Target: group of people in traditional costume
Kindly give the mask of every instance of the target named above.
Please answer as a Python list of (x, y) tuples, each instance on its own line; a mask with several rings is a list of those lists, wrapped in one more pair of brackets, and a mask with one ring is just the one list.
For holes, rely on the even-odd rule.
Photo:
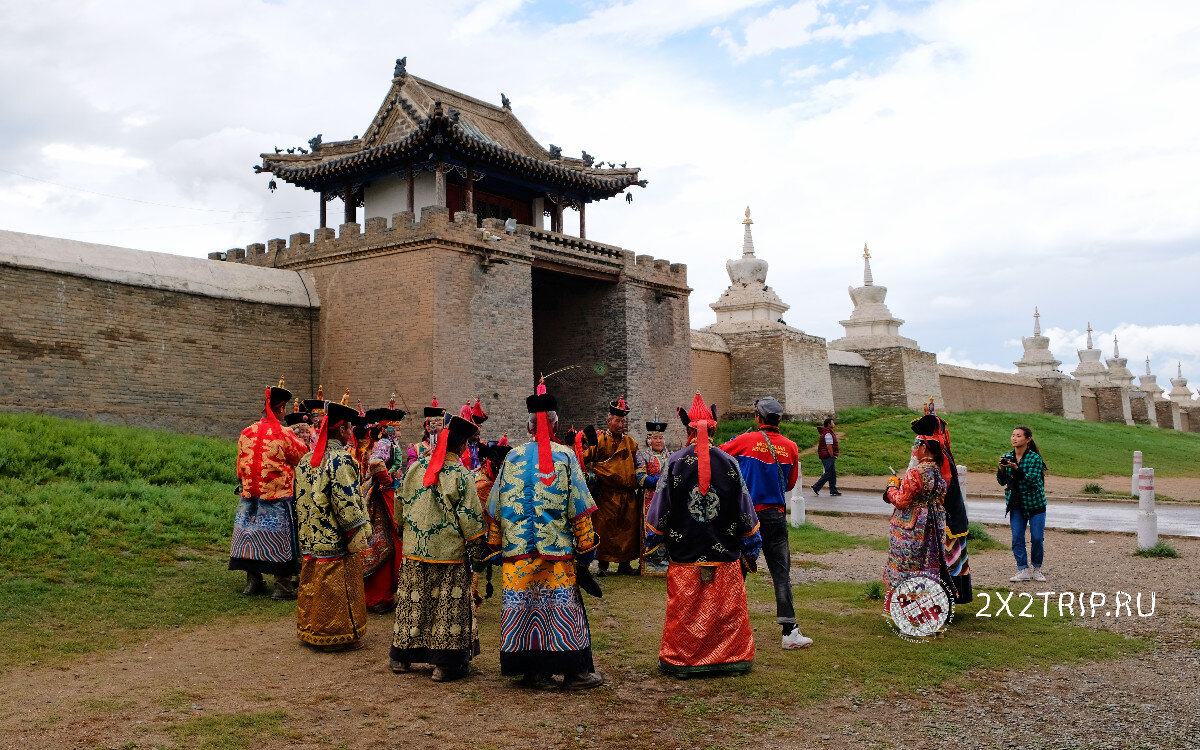
[[(716, 411), (697, 394), (689, 409), (678, 409), (688, 443), (672, 454), (665, 445), (666, 424), (654, 413), (643, 450), (626, 431), (629, 407), (623, 396), (609, 403), (606, 429), (560, 430), (557, 402), (541, 381), (527, 401), (529, 441), (519, 445), (479, 439), (486, 416), (478, 400), (451, 416), (434, 401), (424, 411), (422, 440), (406, 447), (397, 432), (406, 413), (394, 406), (366, 411), (322, 397), (295, 403), (282, 382), (265, 390), (263, 417), (241, 433), (238, 445), (239, 496), (228, 568), (246, 571), (245, 595), (267, 593), (264, 575), (274, 576), (273, 598), (297, 599), (297, 635), (303, 643), (326, 651), (357, 647), (367, 627), (368, 612), (395, 612), (389, 666), (397, 674), (430, 664), (434, 682), (462, 678), (479, 650), (480, 573), (491, 596), (493, 568), (499, 570), (501, 583), (500, 672), (536, 689), (585, 689), (604, 683), (594, 666), (584, 592), (601, 595), (588, 567), (595, 560), (600, 577), (616, 562), (618, 574), (666, 575), (667, 605), (659, 663), (662, 671), (679, 676), (746, 672), (754, 663), (755, 643), (748, 615), (745, 577), (764, 555), (774, 586), (783, 649), (805, 648), (814, 642), (799, 631), (792, 594), (786, 499), (799, 477), (799, 448), (778, 430), (784, 409), (772, 396), (754, 403), (755, 429), (715, 446)], [(884, 498), (895, 507), (885, 579), (889, 589), (914, 572), (942, 577), (959, 601), (971, 600), (966, 550), (966, 515), (945, 422), (929, 408), (914, 424), (913, 462), (904, 478), (890, 482)]]

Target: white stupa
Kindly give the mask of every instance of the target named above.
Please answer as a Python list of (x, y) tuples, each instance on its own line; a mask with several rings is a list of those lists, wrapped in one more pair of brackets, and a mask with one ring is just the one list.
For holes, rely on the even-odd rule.
[(1118, 386), (1132, 388), (1135, 377), (1127, 367), (1127, 359), (1120, 356), (1117, 336), (1114, 333), (1114, 356), (1105, 360), (1108, 367), (1108, 376), (1111, 383)]
[(916, 341), (899, 335), (899, 327), (905, 322), (893, 316), (884, 301), (887, 293), (887, 287), (874, 285), (870, 264), (869, 248), (865, 244), (863, 249), (864, 269), (864, 284), (860, 287), (847, 289), (855, 307), (849, 319), (840, 321), (845, 330), (845, 336), (829, 343), (829, 348), (847, 351), (899, 347), (920, 349)]
[(1109, 385), (1107, 368), (1101, 363), (1102, 351), (1093, 348), (1092, 331), (1089, 321), (1087, 329), (1087, 340), (1085, 349), (1076, 351), (1081, 362), (1072, 373), (1073, 377), (1080, 381), (1084, 386), (1100, 386)]
[(715, 303), (709, 306), (716, 312), (717, 324), (708, 328), (718, 330), (740, 330), (783, 327), (782, 316), (790, 308), (766, 283), (768, 262), (756, 257), (751, 230), (750, 207), (745, 209), (743, 250), (741, 258), (727, 261), (726, 266), (731, 283)]
[(1151, 374), (1150, 359), (1147, 355), (1146, 360), (1146, 370), (1144, 375), (1139, 376), (1139, 389), (1147, 394), (1151, 401), (1155, 401), (1162, 400), (1164, 389), (1156, 383), (1156, 375)]
[(1035, 306), (1033, 336), (1022, 338), (1024, 353), (1020, 361), (1014, 363), (1017, 367), (1020, 374), (1043, 378), (1048, 377), (1067, 378), (1058, 368), (1062, 363), (1054, 357), (1049, 348), (1049, 338), (1041, 335), (1040, 322), (1040, 314)]
[(1172, 389), (1168, 395), (1169, 399), (1180, 405), (1192, 405), (1192, 395), (1187, 379), (1182, 376), (1181, 367), (1181, 363), (1177, 363), (1177, 377), (1171, 379)]

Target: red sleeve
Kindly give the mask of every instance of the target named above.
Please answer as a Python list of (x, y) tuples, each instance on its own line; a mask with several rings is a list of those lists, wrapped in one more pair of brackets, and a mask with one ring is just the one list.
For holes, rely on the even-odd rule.
[(720, 446), (720, 449), (732, 456), (743, 455), (743, 451), (740, 448), (740, 443), (749, 435), (740, 435), (731, 439), (724, 444)]
[(286, 459), (289, 465), (293, 466), (297, 465), (300, 461), (309, 451), (309, 447), (289, 429), (282, 428), (284, 435), (284, 442), (285, 446), (284, 450)]
[(799, 477), (799, 472), (800, 462), (798, 449), (793, 442), (790, 447), (791, 451), (792, 465), (790, 474), (787, 485), (787, 490), (790, 491), (794, 489)]
[(900, 487), (892, 487), (887, 490), (887, 498), (892, 505), (899, 509), (905, 509), (911, 505), (912, 501), (923, 489), (923, 484), (920, 473), (916, 467), (908, 471), (901, 482)]

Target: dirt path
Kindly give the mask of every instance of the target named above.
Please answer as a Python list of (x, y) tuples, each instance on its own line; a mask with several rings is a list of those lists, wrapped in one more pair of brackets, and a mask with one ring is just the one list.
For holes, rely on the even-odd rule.
[[(185, 719), (284, 710), (286, 731), (261, 738), (261, 747), (320, 748), (518, 748), (543, 747), (666, 748), (700, 746), (797, 747), (825, 746), (966, 747), (1186, 747), (1200, 736), (1200, 593), (1200, 540), (1172, 540), (1184, 557), (1173, 560), (1133, 558), (1131, 535), (1047, 533), (1047, 582), (1029, 590), (1156, 593), (1154, 617), (1088, 618), (1084, 624), (1151, 639), (1152, 649), (1138, 657), (1021, 672), (997, 671), (970, 675), (943, 688), (908, 697), (872, 699), (840, 697), (804, 710), (780, 705), (780, 716), (757, 727), (750, 742), (721, 717), (713, 716), (711, 733), (694, 734), (695, 721), (669, 700), (681, 689), (678, 682), (629, 670), (609, 672), (610, 685), (585, 694), (523, 692), (499, 676), (493, 637), (476, 663), (482, 673), (462, 682), (436, 686), (424, 674), (394, 675), (385, 668), (391, 616), (373, 616), (364, 650), (342, 654), (319, 654), (298, 646), (290, 619), (266, 624), (165, 631), (136, 648), (94, 655), (65, 668), (30, 666), (0, 676), (0, 748), (137, 748), (191, 746), (171, 730)], [(884, 553), (860, 548), (796, 558), (819, 567), (793, 568), (793, 580), (878, 580)], [(1009, 550), (971, 553), (977, 591), (1006, 586), (1014, 567)], [(845, 516), (813, 519), (826, 528), (868, 536), (883, 536), (887, 519)], [(769, 638), (760, 648), (776, 647)]]

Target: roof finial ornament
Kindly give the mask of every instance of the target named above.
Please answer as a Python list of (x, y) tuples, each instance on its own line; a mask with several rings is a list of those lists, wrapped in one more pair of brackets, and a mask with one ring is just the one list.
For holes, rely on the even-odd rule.
[(1088, 322), (1087, 327), (1087, 340), (1086, 349), (1092, 349), (1093, 347), (1092, 334), (1093, 330), (1090, 325), (1090, 322)]
[(1114, 332), (1114, 358), (1119, 358), (1120, 356), (1119, 352), (1118, 339), (1117, 335)]
[(1146, 358), (1146, 374), (1151, 376), (1150, 358), (1148, 355)]
[(507, 110), (511, 110), (511, 101), (502, 91), (501, 95), (501, 99), (502, 107)]
[(1181, 361), (1177, 362), (1177, 378), (1182, 378), (1181, 365)]
[(748, 205), (745, 210), (745, 218), (742, 223), (745, 227), (744, 233), (743, 250), (743, 257), (753, 257), (755, 254), (751, 230), (751, 226), (754, 222), (750, 217), (750, 208)]
[(864, 245), (863, 253), (864, 263), (864, 286), (873, 286), (873, 278), (870, 265), (870, 254), (868, 246), (865, 242)]
[(407, 58), (405, 55), (404, 57), (397, 59), (395, 63), (394, 74), (394, 78), (403, 78), (407, 76), (406, 67)]
[(1035, 306), (1034, 321), (1034, 336), (1041, 336), (1040, 321), (1040, 314), (1037, 306)]

